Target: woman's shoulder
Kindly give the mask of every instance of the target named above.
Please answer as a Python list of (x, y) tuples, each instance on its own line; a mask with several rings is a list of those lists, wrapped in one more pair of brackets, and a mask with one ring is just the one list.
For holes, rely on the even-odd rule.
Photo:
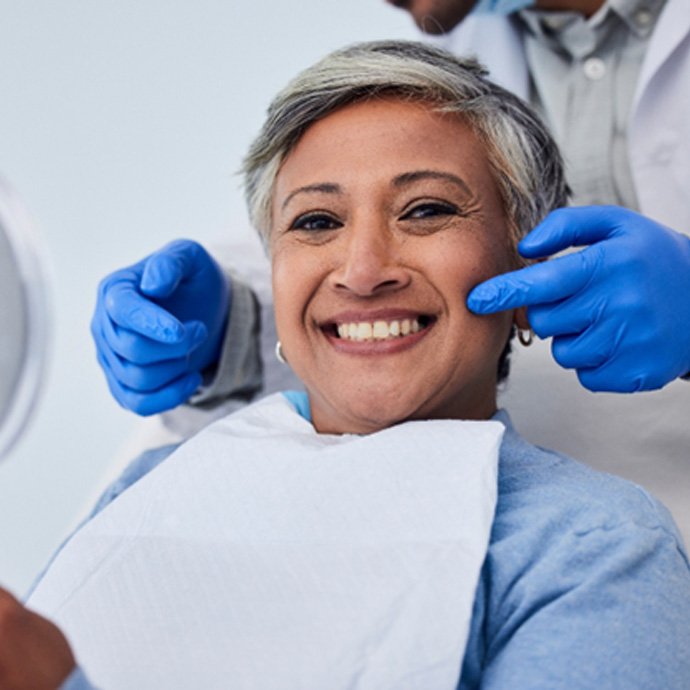
[(557, 525), (561, 534), (565, 529), (583, 535), (591, 530), (610, 530), (623, 526), (665, 530), (683, 551), (682, 539), (669, 512), (658, 500), (642, 487), (622, 478), (595, 470), (576, 460), (560, 453), (532, 445), (520, 436), (505, 413), (501, 419), (506, 426), (499, 462), (499, 502), (496, 520), (509, 531), (517, 530), (524, 533), (526, 528), (537, 533), (540, 540), (544, 532)]
[[(488, 558), (493, 592), (516, 592), (513, 585), (518, 581), (525, 591), (557, 593), (572, 589), (580, 593), (596, 582), (595, 590), (613, 583), (622, 591), (639, 589), (643, 581), (662, 592), (675, 583), (690, 593), (690, 565), (683, 541), (669, 511), (642, 487), (621, 478), (597, 471), (565, 455), (535, 446), (522, 439), (512, 427), (508, 418), (499, 461), (498, 499)], [(690, 605), (690, 596), (683, 599)]]
[(668, 511), (643, 489), (622, 479), (594, 471), (569, 457), (530, 445), (515, 432), (507, 419), (499, 466), (499, 494), (491, 541), (479, 586), (461, 686), (494, 688), (511, 687), (514, 679), (520, 677), (520, 688), (578, 689), (583, 688), (686, 688), (690, 670), (690, 658), (686, 653), (690, 640), (690, 567), (682, 541)]

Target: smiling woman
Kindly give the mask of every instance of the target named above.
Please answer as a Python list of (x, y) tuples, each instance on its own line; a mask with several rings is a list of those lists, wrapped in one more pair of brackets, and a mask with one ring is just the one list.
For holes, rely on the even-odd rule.
[[(285, 357), (304, 382), (308, 394), (273, 395), (212, 425), (180, 447), (144, 455), (106, 492), (90, 519), (59, 552), (28, 603), (64, 628), (89, 675), (102, 687), (387, 688), (515, 690), (684, 689), (690, 676), (690, 570), (682, 542), (666, 510), (641, 489), (521, 440), (505, 411), (496, 411), (496, 384), (506, 373), (511, 332), (527, 323), (519, 312), (477, 318), (464, 305), (474, 284), (517, 265), (516, 241), (567, 196), (560, 157), (544, 126), (524, 104), (488, 81), (478, 65), (414, 43), (386, 42), (354, 46), (332, 54), (303, 73), (277, 97), (244, 165), (249, 208), (271, 257), (277, 327)], [(0, 625), (0, 663), (20, 665), (19, 657), (1, 658), (12, 625)], [(21, 627), (22, 649), (27, 649), (28, 622)]]
[(506, 376), (511, 326), (529, 328), (522, 310), (479, 319), (464, 306), (470, 289), (481, 281), (518, 266), (517, 241), (553, 208), (565, 203), (566, 191), (559, 154), (541, 123), (518, 100), (484, 80), (480, 67), (410, 44), (402, 51), (388, 43), (373, 49), (351, 48), (329, 56), (324, 62), (298, 77), (273, 103), (264, 129), (254, 144), (245, 165), (249, 206), (271, 254), (277, 327), (284, 354), (309, 391), (313, 423), (319, 431), (369, 433), (408, 419), (488, 419), (496, 410), (496, 384)]
[(491, 318), (476, 318), (464, 305), (470, 289), (480, 281), (512, 268), (507, 219), (482, 147), (468, 125), (452, 113), (433, 112), (427, 105), (388, 98), (362, 101), (342, 108), (311, 126), (284, 162), (275, 184), (270, 241), (278, 331), (287, 360), (308, 389), (314, 427), (326, 433), (370, 433), (408, 419), (488, 419), (496, 410), (497, 363), (511, 332), (512, 313), (503, 313)]

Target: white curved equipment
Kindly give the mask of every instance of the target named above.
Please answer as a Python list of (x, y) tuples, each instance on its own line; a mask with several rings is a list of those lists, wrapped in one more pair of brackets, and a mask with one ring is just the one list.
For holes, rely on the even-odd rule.
[(0, 460), (6, 458), (23, 431), (34, 409), (40, 391), (49, 345), (49, 313), (46, 295), (44, 266), (28, 215), (10, 186), (0, 178)]

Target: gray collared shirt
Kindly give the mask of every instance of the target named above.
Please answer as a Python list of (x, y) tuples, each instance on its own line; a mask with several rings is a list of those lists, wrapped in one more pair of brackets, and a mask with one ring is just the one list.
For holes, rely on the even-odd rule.
[(517, 19), (524, 27), (525, 45), (530, 74), (530, 100), (547, 121), (564, 155), (568, 180), (573, 191), (571, 202), (575, 205), (613, 203), (637, 210), (638, 203), (630, 167), (627, 146), (628, 125), (636, 85), (650, 37), (665, 0), (609, 0), (588, 20), (579, 12), (528, 10), (520, 11)]

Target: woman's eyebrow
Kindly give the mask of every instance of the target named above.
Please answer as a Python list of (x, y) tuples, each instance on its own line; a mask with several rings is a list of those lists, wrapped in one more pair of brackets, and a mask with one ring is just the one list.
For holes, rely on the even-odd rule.
[(393, 186), (398, 187), (403, 187), (422, 180), (431, 179), (438, 179), (448, 181), (456, 185), (467, 195), (473, 194), (466, 182), (461, 178), (451, 173), (447, 172), (431, 170), (419, 170), (404, 173), (393, 178)]
[(281, 209), (284, 209), (294, 196), (301, 193), (311, 193), (316, 192), (320, 193), (337, 194), (342, 192), (340, 185), (333, 183), (319, 183), (317, 184), (307, 185), (296, 189), (289, 193), (281, 205)]

